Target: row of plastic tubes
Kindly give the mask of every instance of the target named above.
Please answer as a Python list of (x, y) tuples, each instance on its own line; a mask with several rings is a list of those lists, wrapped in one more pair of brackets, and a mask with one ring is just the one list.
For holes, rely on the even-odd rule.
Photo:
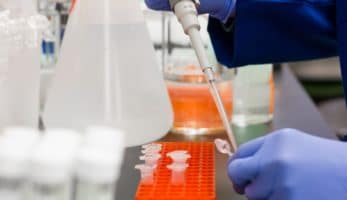
[(39, 131), (25, 128), (12, 128), (6, 129), (0, 137), (0, 199), (7, 200), (13, 199), (20, 200), (34, 199), (47, 200), (55, 199), (64, 200), (85, 200), (89, 199), (96, 200), (100, 199), (105, 200), (114, 200), (115, 183), (118, 178), (123, 157), (124, 149), (124, 135), (121, 131), (106, 127), (91, 127), (83, 134), (69, 130), (49, 130), (42, 134)]
[[(142, 160), (146, 163), (137, 165), (134, 167), (141, 172), (141, 183), (146, 185), (150, 185), (154, 184), (154, 177), (158, 167), (159, 162), (162, 156), (161, 153), (162, 148), (162, 144), (153, 143), (151, 144), (143, 145), (141, 151), (144, 155), (140, 156), (140, 160)], [(171, 183), (174, 185), (185, 184), (185, 177), (186, 171), (189, 165), (186, 161), (192, 157), (186, 150), (178, 150), (170, 152), (165, 155), (172, 159), (172, 163), (166, 167), (171, 171)]]

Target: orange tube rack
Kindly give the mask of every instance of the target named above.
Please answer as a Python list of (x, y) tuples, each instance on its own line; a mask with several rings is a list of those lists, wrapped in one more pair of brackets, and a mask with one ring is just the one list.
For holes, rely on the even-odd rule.
[[(162, 143), (162, 158), (158, 161), (158, 165), (154, 177), (154, 184), (149, 185), (139, 184), (135, 199), (136, 200), (216, 200), (215, 179), (215, 171), (214, 148), (214, 144), (210, 142), (195, 142), (191, 143), (185, 142), (166, 142)], [(167, 165), (171, 165), (172, 161), (166, 154), (176, 150), (187, 150), (190, 155), (192, 156), (188, 161), (189, 166), (186, 172), (186, 179), (185, 184), (179, 185), (171, 185), (171, 171), (167, 169)]]

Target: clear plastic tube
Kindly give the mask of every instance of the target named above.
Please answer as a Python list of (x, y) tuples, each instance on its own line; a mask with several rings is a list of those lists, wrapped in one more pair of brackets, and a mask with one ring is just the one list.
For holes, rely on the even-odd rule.
[(146, 185), (150, 185), (154, 183), (154, 168), (151, 166), (143, 164), (139, 164), (141, 165), (136, 165), (135, 168), (136, 169), (140, 171), (141, 175), (141, 183)]
[(121, 150), (114, 152), (105, 152), (104, 150), (93, 147), (87, 146), (80, 150), (77, 159), (76, 171), (77, 177), (77, 181), (76, 200), (113, 200), (115, 192), (115, 184), (117, 180), (120, 173), (120, 167), (123, 156)]
[(166, 167), (171, 170), (172, 173), (171, 178), (171, 183), (174, 185), (179, 185), (184, 184), (186, 180), (186, 175), (185, 177), (186, 171), (189, 166), (188, 164), (184, 164), (178, 163), (180, 164), (175, 163), (168, 166)]

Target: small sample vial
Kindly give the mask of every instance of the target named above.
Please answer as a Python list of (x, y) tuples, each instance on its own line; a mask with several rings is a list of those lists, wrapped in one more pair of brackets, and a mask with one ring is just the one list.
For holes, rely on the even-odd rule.
[(32, 148), (35, 144), (39, 136), (38, 131), (32, 129), (20, 128), (13, 128), (4, 130), (4, 134), (0, 139), (0, 199), (9, 200), (26, 200), (26, 193), (25, 187), (28, 174), (29, 160)]
[(120, 174), (120, 166), (122, 162), (123, 155), (122, 154), (123, 151), (118, 151), (118, 153), (105, 153), (105, 151), (98, 149), (94, 147), (85, 147), (79, 151), (77, 158), (77, 162), (76, 171), (77, 175), (76, 200), (113, 200), (115, 195), (115, 190), (116, 182)]
[[(75, 140), (67, 140), (66, 134), (61, 134), (62, 138), (56, 136), (50, 135), (50, 139), (46, 138), (42, 140), (40, 144), (36, 147), (33, 155), (31, 159), (31, 164), (29, 196), (33, 199), (48, 200), (71, 200), (72, 194), (72, 178), (73, 168), (77, 145), (73, 148), (72, 142), (70, 142)], [(64, 143), (62, 142), (65, 137), (67, 145), (65, 149)], [(55, 137), (58, 140), (50, 140)], [(46, 137), (49, 135), (47, 133)]]
[(63, 148), (62, 152), (61, 153), (65, 152), (67, 154), (75, 154), (77, 149), (81, 144), (82, 138), (80, 133), (72, 130), (64, 129), (48, 129), (45, 133), (42, 139), (42, 144), (44, 145), (48, 145), (52, 148), (60, 149)]
[(188, 164), (175, 163), (168, 166), (166, 167), (171, 170), (172, 174), (171, 175), (171, 183), (174, 185), (179, 185), (184, 184), (186, 179), (185, 174), (186, 171), (189, 166)]
[(152, 166), (144, 164), (140, 164), (135, 166), (135, 169), (139, 170), (141, 174), (141, 183), (145, 185), (152, 185), (154, 182), (154, 172), (155, 168)]

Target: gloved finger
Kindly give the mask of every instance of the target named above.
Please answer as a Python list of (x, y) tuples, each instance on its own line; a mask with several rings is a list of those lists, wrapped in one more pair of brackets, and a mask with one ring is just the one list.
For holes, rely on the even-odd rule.
[(245, 194), (245, 188), (243, 188), (235, 184), (233, 184), (234, 191), (237, 192), (237, 193), (242, 195)]
[(247, 186), (254, 180), (258, 173), (259, 169), (259, 163), (257, 157), (249, 157), (247, 158), (237, 159), (231, 162), (228, 167), (228, 174), (233, 183), (235, 188), (240, 191), (236, 191), (242, 194)]
[(244, 144), (239, 147), (237, 151), (231, 158), (229, 161), (229, 163), (233, 161), (234, 160), (244, 158), (251, 156), (252, 156), (260, 149), (264, 142), (266, 135), (265, 137), (261, 137)]
[(169, 0), (145, 0), (146, 5), (151, 9), (156, 10), (160, 10), (167, 11), (171, 10), (171, 6), (170, 5)]
[(271, 177), (271, 174), (267, 173), (259, 173), (255, 180), (245, 188), (245, 193), (248, 199), (269, 199), (269, 197), (272, 193), (273, 187), (275, 184), (273, 184), (274, 177)]

